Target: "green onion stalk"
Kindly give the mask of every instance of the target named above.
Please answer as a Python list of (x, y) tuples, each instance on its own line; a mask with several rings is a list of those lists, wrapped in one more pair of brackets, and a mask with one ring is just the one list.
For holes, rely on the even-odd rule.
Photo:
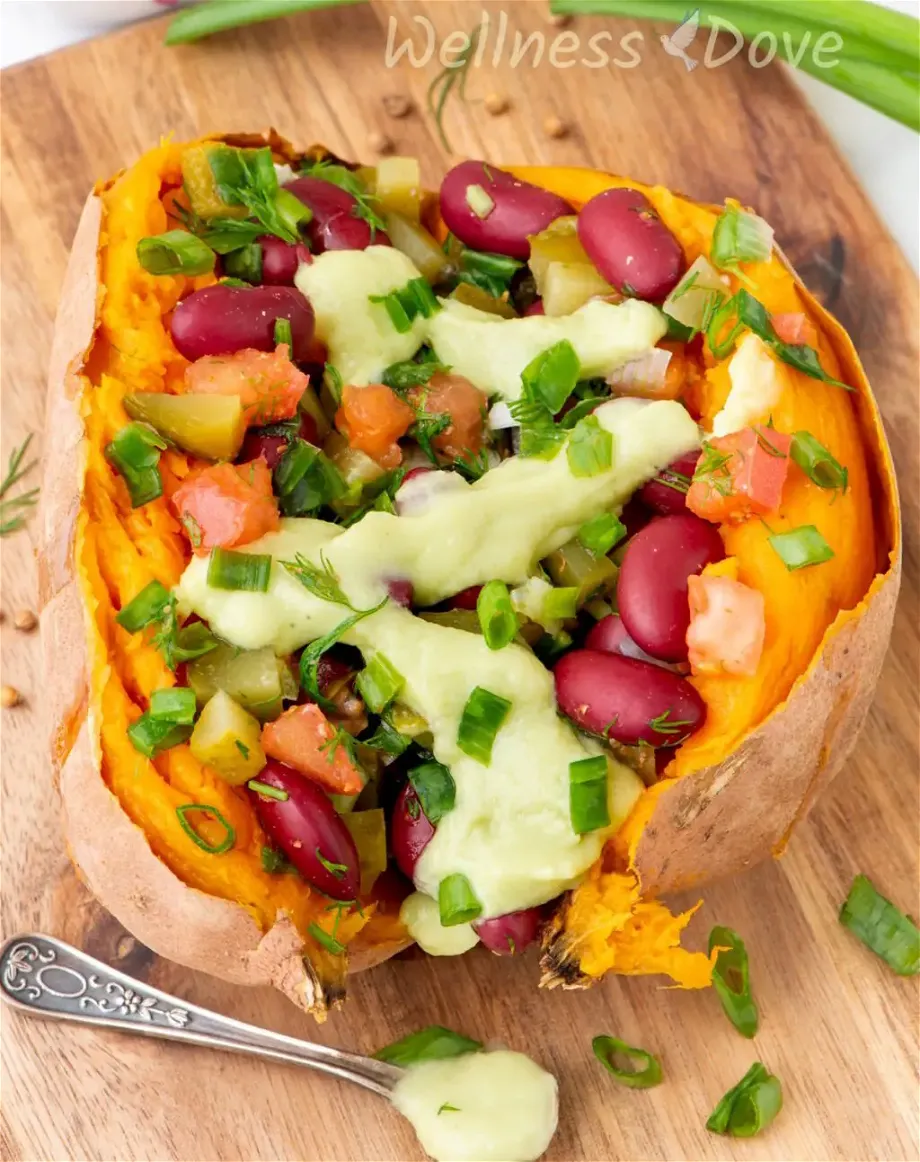
[[(726, 30), (730, 24), (748, 41), (771, 33), (775, 39), (777, 55), (799, 69), (920, 132), (920, 21), (908, 14), (889, 10), (864, 0), (760, 0), (713, 0), (698, 11), (701, 26)], [(553, 13), (639, 18), (680, 25), (693, 7), (682, 0), (550, 0)], [(822, 45), (823, 63), (815, 60), (814, 47), (823, 33), (836, 34), (841, 46)], [(837, 64), (827, 63), (836, 56)]]

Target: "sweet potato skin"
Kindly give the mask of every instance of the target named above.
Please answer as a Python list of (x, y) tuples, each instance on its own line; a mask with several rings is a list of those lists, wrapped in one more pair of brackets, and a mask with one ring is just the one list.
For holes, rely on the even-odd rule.
[[(104, 292), (100, 285), (98, 255), (102, 222), (102, 201), (95, 192), (87, 201), (79, 221), (63, 285), (50, 361), (39, 529), (40, 625), (46, 673), (55, 675), (46, 688), (44, 703), (53, 767), (58, 782), (70, 855), (91, 891), (126, 928), (157, 953), (186, 966), (238, 984), (276, 986), (300, 1007), (320, 1018), (345, 995), (335, 983), (323, 983), (306, 955), (304, 942), (290, 918), (281, 914), (266, 933), (244, 907), (189, 887), (156, 856), (141, 829), (129, 818), (103, 778), (99, 728), (89, 707), (90, 662), (87, 645), (87, 613), (76, 574), (75, 537), (84, 477), (84, 428), (79, 409), (80, 375), (94, 336)], [(406, 946), (406, 939), (374, 947), (358, 939), (348, 961), (350, 973), (373, 967)], [(241, 146), (270, 144), (281, 153), (290, 150), (273, 132), (264, 138), (251, 135), (232, 139)]]
[[(292, 922), (282, 915), (266, 934), (243, 907), (188, 887), (153, 852), (143, 832), (127, 816), (103, 779), (98, 726), (88, 708), (87, 614), (75, 574), (73, 546), (83, 478), (83, 425), (76, 402), (83, 359), (91, 344), (103, 293), (97, 276), (102, 203), (93, 194), (81, 215), (64, 286), (51, 357), (40, 535), (41, 627), (48, 673), (56, 674), (46, 693), (54, 767), (59, 779), (72, 855), (92, 891), (129, 930), (160, 955), (238, 984), (274, 984), (300, 1006), (319, 1015), (341, 998), (337, 989), (322, 986)], [(858, 609), (840, 614), (828, 630), (808, 672), (798, 680), (786, 701), (723, 762), (661, 784), (644, 818), (634, 822), (624, 839), (644, 890), (653, 894), (684, 888), (743, 869), (782, 849), (790, 832), (844, 762), (864, 721), (888, 643), (900, 574), (900, 540), (894, 476), (878, 413), (856, 355), (839, 325), (812, 302), (832, 336), (841, 358), (859, 388), (862, 427), (871, 443), (881, 507), (878, 517), (890, 567), (878, 576)], [(572, 988), (588, 982), (552, 940), (545, 961), (551, 980)], [(359, 937), (349, 955), (349, 971), (371, 967), (406, 945), (402, 941), (374, 947)], [(234, 135), (224, 139), (240, 146), (270, 144), (279, 155), (294, 158), (293, 148), (272, 132), (266, 136)], [(565, 906), (560, 907), (550, 931), (558, 933)]]

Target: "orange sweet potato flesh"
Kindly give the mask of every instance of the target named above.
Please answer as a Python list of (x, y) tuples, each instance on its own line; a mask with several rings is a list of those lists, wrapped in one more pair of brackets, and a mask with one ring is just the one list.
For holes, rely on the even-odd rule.
[[(273, 983), (317, 1014), (341, 995), (344, 964), (311, 942), (306, 929), (326, 903), (295, 877), (269, 875), (260, 867), (263, 836), (243, 793), (224, 784), (182, 746), (149, 762), (133, 750), (124, 732), (151, 690), (174, 681), (156, 650), (114, 624), (114, 614), (153, 577), (172, 586), (185, 566), (189, 545), (164, 499), (133, 512), (122, 487), (103, 459), (103, 446), (126, 420), (120, 401), (126, 390), (180, 390), (186, 366), (169, 341), (166, 315), (191, 284), (184, 278), (148, 277), (133, 260), (137, 239), (168, 228), (162, 198), (179, 180), (180, 145), (164, 144), (100, 189), (87, 207), (74, 249), (52, 354), (41, 561), (43, 646), (58, 678), (47, 699), (73, 855), (96, 894), (141, 939), (168, 957), (243, 983)], [(778, 257), (749, 271), (758, 295), (772, 314), (803, 312), (817, 328), (822, 365), (857, 389), (853, 396), (790, 371), (791, 386), (773, 415), (779, 430), (810, 429), (849, 470), (851, 488), (834, 502), (799, 474), (786, 493), (775, 529), (815, 522), (838, 555), (818, 568), (787, 574), (757, 522), (723, 530), (727, 552), (739, 561), (739, 580), (765, 593), (767, 634), (761, 665), (753, 678), (709, 674), (694, 678), (709, 707), (708, 725), (680, 749), (664, 780), (644, 794), (630, 820), (586, 881), (555, 914), (546, 942), (545, 983), (577, 988), (606, 972), (665, 972), (691, 988), (709, 983), (709, 960), (678, 948), (686, 916), (674, 917), (648, 895), (737, 870), (776, 849), (847, 754), (866, 711), (890, 630), (900, 554), (897, 502), (890, 458), (868, 385), (845, 333), (816, 305)], [(378, 908), (342, 921), (337, 936), (348, 944), (352, 968), (377, 962), (405, 944), (391, 892)], [(643, 188), (692, 261), (708, 242), (717, 212), (659, 188)], [(238, 833), (234, 850), (215, 858), (195, 846), (178, 824), (177, 805), (207, 801), (221, 811)], [(514, 172), (581, 205), (606, 187), (636, 183), (587, 170), (530, 168)], [(693, 401), (705, 427), (724, 400), (729, 384), (722, 364), (693, 386)], [(162, 461), (167, 496), (187, 477), (191, 466), (184, 454), (168, 451)], [(285, 142), (273, 135), (268, 139), (280, 160), (295, 157)], [(258, 138), (226, 138), (236, 145), (264, 144)]]
[[(115, 623), (115, 614), (154, 577), (169, 587), (178, 582), (191, 549), (165, 497), (133, 511), (122, 483), (105, 461), (103, 447), (127, 420), (121, 401), (127, 391), (180, 391), (187, 363), (175, 350), (168, 335), (168, 313), (184, 293), (213, 280), (149, 276), (134, 259), (138, 239), (168, 229), (162, 193), (181, 184), (181, 146), (167, 143), (152, 151), (126, 172), (99, 187), (84, 214), (64, 292), (84, 294), (96, 272), (102, 292), (88, 295), (96, 310), (93, 322), (65, 300), (56, 335), (49, 392), (49, 432), (53, 433), (46, 458), (42, 570), (45, 605), (42, 618), (45, 652), (61, 684), (48, 700), (72, 852), (97, 896), (145, 942), (174, 959), (247, 983), (273, 982), (318, 1014), (341, 995), (346, 958), (332, 956), (308, 937), (309, 923), (322, 916), (328, 901), (295, 875), (271, 875), (262, 868), (261, 853), (266, 841), (244, 791), (229, 786), (182, 745), (149, 760), (134, 750), (125, 732), (153, 691), (176, 681), (157, 650), (140, 635), (130, 635)], [(345, 945), (357, 940), (356, 967), (405, 945), (405, 935), (394, 913), (377, 915), (370, 900), (366, 908), (341, 920), (336, 936)], [(182, 828), (175, 808), (188, 803), (207, 803), (219, 810), (237, 834), (232, 850), (215, 857), (194, 844)], [(172, 494), (191, 471), (191, 457), (170, 449), (161, 460), (166, 495)]]
[[(779, 252), (767, 262), (745, 265), (749, 284), (771, 314), (802, 313), (817, 332), (820, 361), (829, 374), (854, 388), (850, 393), (787, 368), (789, 386), (772, 412), (774, 426), (782, 432), (810, 431), (849, 469), (849, 487), (842, 497), (816, 487), (798, 470), (790, 471), (779, 514), (768, 522), (775, 532), (815, 523), (835, 552), (835, 558), (819, 566), (789, 573), (768, 542), (769, 531), (759, 520), (720, 527), (727, 554), (739, 560), (738, 580), (765, 595), (766, 637), (761, 662), (753, 677), (709, 673), (691, 678), (708, 705), (707, 724), (679, 748), (662, 781), (647, 790), (616, 840), (608, 878), (611, 891), (637, 885), (645, 892), (677, 890), (738, 871), (783, 848), (792, 829), (845, 760), (867, 713), (889, 638), (900, 573), (901, 543), (896, 481), (879, 414), (857, 354), (842, 327), (809, 295)], [(642, 190), (683, 246), (688, 264), (707, 250), (720, 208), (701, 205), (661, 187), (647, 187), (628, 179), (575, 168), (519, 167), (512, 173), (566, 197), (577, 208), (604, 189), (626, 185)], [(591, 876), (556, 919), (544, 960), (549, 982), (574, 987), (617, 966), (617, 940), (598, 941), (598, 926), (611, 909)], [(726, 361), (709, 368), (688, 400), (707, 430), (730, 390)], [(588, 924), (582, 898), (600, 895)]]

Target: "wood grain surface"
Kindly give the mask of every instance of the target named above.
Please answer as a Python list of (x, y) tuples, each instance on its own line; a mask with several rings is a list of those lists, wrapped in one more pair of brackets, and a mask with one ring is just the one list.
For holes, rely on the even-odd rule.
[[(2, 545), (2, 678), (22, 690), (24, 705), (2, 713), (3, 835), (3, 934), (40, 929), (76, 942), (98, 956), (195, 1002), (278, 1029), (365, 1052), (427, 1023), (440, 1022), (529, 1051), (561, 1078), (562, 1119), (550, 1159), (918, 1159), (918, 982), (898, 979), (839, 927), (835, 915), (855, 872), (866, 872), (908, 912), (918, 907), (918, 304), (915, 278), (816, 119), (783, 71), (740, 64), (691, 73), (658, 49), (657, 30), (646, 26), (642, 63), (634, 69), (485, 66), (471, 73), (468, 105), (449, 110), (445, 121), (457, 152), (507, 162), (586, 164), (660, 182), (712, 202), (731, 194), (759, 208), (808, 282), (851, 330), (879, 396), (900, 474), (906, 532), (904, 585), (892, 649), (863, 739), (838, 781), (796, 836), (785, 859), (710, 890), (693, 934), (701, 942), (713, 922), (732, 924), (746, 937), (764, 1020), (753, 1045), (739, 1037), (722, 1016), (714, 994), (663, 991), (655, 980), (610, 979), (589, 994), (539, 993), (535, 959), (509, 963), (479, 949), (451, 963), (410, 953), (355, 981), (347, 1008), (319, 1028), (270, 991), (243, 991), (157, 960), (90, 899), (68, 863), (41, 733), (39, 706), (51, 674), (40, 673), (38, 640), (14, 630), (12, 614), (37, 602), (30, 533), (10, 537)], [(93, 180), (128, 164), (162, 134), (275, 127), (301, 145), (319, 139), (341, 155), (368, 158), (368, 134), (385, 132), (400, 152), (418, 155), (432, 184), (448, 160), (425, 116), (391, 120), (381, 105), (385, 94), (407, 94), (419, 109), (438, 65), (384, 67), (388, 19), (409, 31), (415, 16), (429, 17), (441, 36), (479, 21), (480, 4), (404, 1), (295, 17), (172, 51), (161, 47), (162, 22), (145, 24), (2, 73), (2, 441), (4, 458), (29, 430), (41, 434), (46, 364), (60, 282), (80, 207)], [(421, 1158), (411, 1131), (381, 1100), (291, 1068), (25, 1019), (5, 1011), (2, 1025), (3, 1159), (388, 1160)], [(745, 1143), (712, 1137), (703, 1127), (710, 1109), (757, 1058), (783, 1079), (786, 1107), (769, 1133)], [(667, 1083), (648, 1093), (617, 1088), (590, 1055), (590, 1038), (604, 1031), (662, 1053)], [(508, 3), (509, 29), (557, 34), (540, 3)], [(583, 39), (609, 28), (617, 39), (635, 26), (582, 19), (568, 29)], [(490, 118), (480, 99), (494, 90), (512, 98), (510, 113)], [(571, 126), (567, 137), (551, 140), (540, 127), (553, 114)]]

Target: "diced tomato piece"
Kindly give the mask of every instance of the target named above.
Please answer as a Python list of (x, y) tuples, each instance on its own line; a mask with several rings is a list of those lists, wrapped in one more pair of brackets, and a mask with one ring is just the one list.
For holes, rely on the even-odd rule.
[(292, 767), (308, 778), (335, 794), (359, 794), (364, 784), (363, 774), (344, 743), (333, 744), (338, 733), (317, 705), (311, 703), (290, 707), (279, 718), (263, 727), (261, 741), (266, 754)]
[(450, 424), (431, 441), (436, 452), (451, 462), (462, 456), (476, 456), (482, 448), (487, 411), (487, 397), (463, 376), (440, 372), (432, 376), (427, 384), (410, 389), (409, 399), (416, 410), (430, 416), (446, 415), (450, 416)]
[(346, 385), (343, 390), (340, 407), (336, 415), (336, 427), (347, 438), (350, 447), (362, 451), (387, 470), (397, 467), (401, 463), (402, 454), (397, 441), (404, 436), (416, 418), (413, 409), (390, 388), (380, 383), (361, 387)]
[(204, 556), (217, 546), (227, 548), (246, 544), (279, 527), (279, 514), (276, 500), (272, 492), (272, 475), (264, 459), (260, 458), (238, 466), (224, 463), (207, 467), (191, 474), (172, 495), (171, 502), (176, 513), (188, 533), (195, 553)]
[(749, 676), (756, 672), (764, 645), (765, 627), (764, 598), (760, 592), (728, 576), (713, 576), (705, 574), (688, 578), (688, 589), (691, 619), (687, 634), (690, 663), (694, 674), (718, 672)]
[(815, 325), (801, 312), (771, 314), (771, 322), (778, 337), (782, 342), (793, 345), (805, 344), (813, 347), (817, 346), (818, 337)]
[(687, 509), (705, 519), (715, 522), (741, 522), (754, 515), (764, 515), (778, 510), (789, 465), (790, 436), (763, 425), (758, 425), (706, 440), (686, 500)]
[(287, 419), (295, 415), (299, 401), (309, 382), (308, 377), (291, 362), (289, 346), (281, 344), (272, 352), (243, 349), (229, 355), (205, 356), (197, 360), (185, 370), (186, 391), (205, 394), (236, 395), (242, 399), (247, 426), (261, 426)]

